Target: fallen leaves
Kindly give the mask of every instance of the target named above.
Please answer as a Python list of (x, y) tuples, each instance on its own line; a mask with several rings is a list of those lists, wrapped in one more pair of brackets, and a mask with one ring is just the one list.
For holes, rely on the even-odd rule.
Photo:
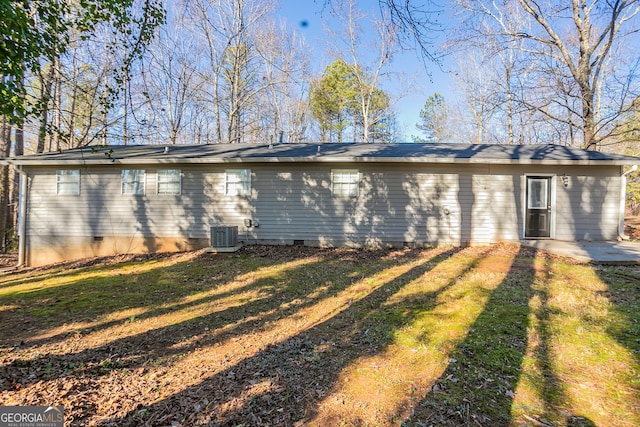
[[(7, 275), (10, 286), (32, 285), (20, 300), (10, 295), (0, 298), (9, 308), (0, 312), (0, 400), (2, 404), (35, 405), (54, 403), (65, 405), (68, 426), (193, 426), (197, 425), (300, 426), (321, 418), (346, 424), (395, 425), (401, 424), (482, 425), (505, 424), (511, 416), (510, 405), (518, 396), (516, 384), (531, 335), (527, 337), (532, 287), (539, 272), (531, 259), (541, 255), (534, 250), (501, 243), (490, 247), (383, 250), (321, 249), (296, 246), (250, 246), (235, 254), (191, 253), (117, 257), (113, 259), (91, 260)], [(36, 309), (58, 297), (68, 302), (69, 311), (58, 310), (54, 316)], [(85, 294), (92, 294), (92, 318), (76, 308)], [(52, 297), (44, 285), (50, 275), (61, 279)], [(544, 417), (528, 413), (530, 423), (547, 421)], [(86, 279), (99, 271), (104, 273), (98, 281)], [(554, 259), (544, 254), (542, 262)]]

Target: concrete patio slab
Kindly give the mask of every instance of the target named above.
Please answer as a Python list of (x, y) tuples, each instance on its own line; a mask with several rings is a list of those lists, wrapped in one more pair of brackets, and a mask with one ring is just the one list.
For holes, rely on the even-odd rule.
[(241, 243), (237, 245), (229, 247), (211, 247), (205, 248), (205, 252), (208, 253), (233, 253), (238, 252), (242, 247)]
[(523, 240), (522, 245), (533, 247), (551, 252), (558, 255), (570, 257), (581, 261), (590, 262), (598, 264), (608, 264), (631, 265), (640, 264), (640, 242), (636, 241), (607, 242), (603, 241), (578, 241), (574, 242), (554, 240)]

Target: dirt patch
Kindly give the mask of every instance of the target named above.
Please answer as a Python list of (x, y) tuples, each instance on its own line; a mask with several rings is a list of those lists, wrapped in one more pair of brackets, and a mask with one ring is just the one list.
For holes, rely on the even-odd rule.
[(18, 259), (17, 255), (13, 254), (0, 254), (0, 272), (6, 269), (14, 268), (17, 264)]
[(627, 216), (625, 219), (625, 232), (628, 236), (634, 240), (640, 240), (640, 216)]

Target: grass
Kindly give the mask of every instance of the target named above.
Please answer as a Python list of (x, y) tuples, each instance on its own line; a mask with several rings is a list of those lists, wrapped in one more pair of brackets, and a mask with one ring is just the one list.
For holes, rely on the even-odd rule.
[(0, 401), (4, 405), (65, 404), (68, 425), (343, 425), (640, 426), (640, 270), (636, 267), (604, 267), (581, 264), (508, 244), (488, 247), (382, 251), (252, 247), (236, 255), (189, 253), (103, 265), (42, 269), (0, 277)]

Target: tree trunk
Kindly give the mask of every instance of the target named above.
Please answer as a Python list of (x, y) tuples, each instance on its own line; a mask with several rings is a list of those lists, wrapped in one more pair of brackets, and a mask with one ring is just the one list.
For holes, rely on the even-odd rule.
[(595, 128), (595, 121), (593, 105), (594, 101), (594, 97), (593, 90), (589, 87), (587, 87), (582, 90), (582, 108), (583, 128), (584, 144), (583, 148), (588, 149), (597, 149), (597, 144)]
[(51, 96), (51, 91), (53, 79), (54, 67), (52, 66), (47, 74), (39, 73), (40, 87), (40, 101), (42, 105), (40, 115), (40, 119), (38, 141), (36, 151), (38, 153), (43, 153), (45, 150), (45, 146), (48, 133), (48, 125), (49, 103)]
[(123, 93), (123, 128), (122, 135), (123, 145), (127, 145), (128, 135), (128, 71), (124, 70)]
[(71, 104), (69, 114), (68, 144), (69, 148), (76, 148), (75, 133), (76, 119), (76, 115), (78, 92), (78, 79), (79, 67), (75, 66), (76, 60), (76, 55), (74, 50), (74, 57), (72, 61), (74, 64), (71, 85), (72, 83)]
[[(19, 173), (14, 168), (13, 177), (13, 181), (11, 199), (11, 212), (10, 212), (11, 228), (15, 231), (14, 236), (17, 232), (18, 228), (19, 194), (19, 184), (20, 180)], [(19, 123), (15, 126), (14, 135), (14, 156), (22, 156), (24, 153), (24, 119), (21, 119)]]
[(53, 115), (53, 132), (51, 136), (51, 144), (57, 151), (61, 150), (60, 138), (61, 124), (61, 76), (59, 68), (60, 64), (59, 58), (55, 58), (52, 62), (52, 79), (53, 101), (52, 109)]
[[(10, 227), (7, 226), (11, 219), (9, 212), (10, 198), (10, 168), (7, 164), (0, 167), (0, 184), (1, 188), (0, 193), (0, 250), (5, 254), (8, 249), (8, 232)], [(5, 116), (0, 127), (0, 157), (9, 157), (11, 149), (11, 125)]]

